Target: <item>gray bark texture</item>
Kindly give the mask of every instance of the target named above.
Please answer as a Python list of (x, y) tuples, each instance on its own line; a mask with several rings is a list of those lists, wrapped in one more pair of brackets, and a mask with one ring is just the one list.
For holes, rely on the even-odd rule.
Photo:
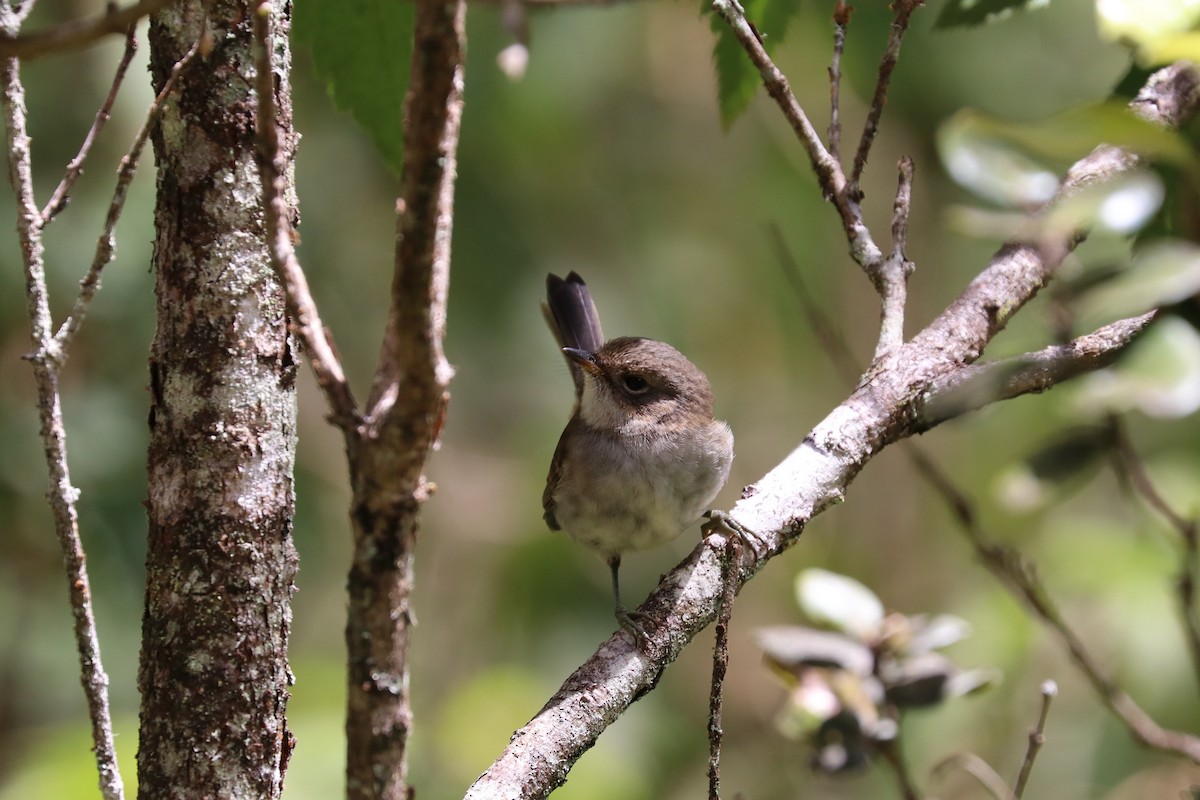
[[(284, 296), (272, 270), (265, 243), (255, 147), (255, 105), (250, 2), (189, 0), (168, 7), (150, 21), (151, 74), (159, 89), (175, 64), (198, 39), (202, 54), (183, 76), (180, 92), (167, 105), (153, 140), (158, 169), (154, 269), (156, 276), (157, 326), (150, 356), (150, 415), (147, 578), (139, 684), (142, 697), (138, 768), (139, 795), (149, 798), (279, 797), (293, 741), (284, 717), (290, 676), (286, 655), (297, 561), (293, 545), (296, 356), (288, 331)], [(287, 4), (278, 5), (273, 43), (281, 141), (290, 162), (294, 147), (288, 79)], [(294, 217), (294, 191), (289, 179), (287, 197)]]

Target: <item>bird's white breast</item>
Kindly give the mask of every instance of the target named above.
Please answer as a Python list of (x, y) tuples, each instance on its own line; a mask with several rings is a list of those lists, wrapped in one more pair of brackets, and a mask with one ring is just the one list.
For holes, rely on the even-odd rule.
[[(557, 522), (575, 540), (607, 556), (655, 547), (675, 538), (706, 511), (726, 480), (732, 459), (732, 434), (725, 423), (713, 421), (700, 429), (666, 430), (652, 422), (642, 425), (631, 418), (614, 434), (593, 437), (586, 451), (573, 451), (564, 460), (561, 481), (555, 494)], [(587, 459), (588, 469), (581, 469), (582, 460)]]

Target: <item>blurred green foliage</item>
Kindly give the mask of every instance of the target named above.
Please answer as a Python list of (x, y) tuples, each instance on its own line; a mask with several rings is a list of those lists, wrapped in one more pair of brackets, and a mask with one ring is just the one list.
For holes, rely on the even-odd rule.
[(401, 171), (402, 135), (402, 105), (394, 100), (406, 89), (411, 61), (413, 30), (413, 8), (411, 4), (373, 0), (356, 2), (354, 13), (345, 13), (345, 6), (337, 0), (317, 0), (299, 4), (295, 9), (293, 38), (311, 54), (314, 70), (325, 82), (329, 93), (339, 108), (351, 114), (370, 135), (386, 164), (398, 175)]
[[(718, 110), (710, 27), (691, 3), (633, 3), (535, 14), (526, 78), (510, 83), (492, 60), (508, 44), (497, 8), (472, 7), (447, 350), (458, 371), (444, 440), (428, 471), (440, 489), (428, 506), (419, 549), (412, 778), (424, 798), (457, 797), (613, 627), (604, 564), (544, 528), (539, 501), (547, 464), (571, 401), (570, 379), (537, 310), (545, 272), (577, 269), (591, 285), (610, 335), (641, 334), (673, 342), (707, 372), (739, 446), (724, 506), (775, 463), (849, 390), (822, 350), (772, 253), (766, 224), (779, 222), (809, 284), (865, 365), (874, 343), (878, 300), (858, 269), (787, 125), (761, 91), (728, 132)], [(938, 500), (897, 454), (883, 452), (859, 478), (844, 505), (814, 521), (799, 544), (742, 592), (734, 613), (726, 707), (723, 787), (756, 799), (892, 797), (894, 784), (882, 770), (839, 781), (812, 775), (805, 755), (772, 728), (783, 693), (762, 666), (749, 632), (760, 625), (796, 622), (792, 577), (811, 564), (856, 577), (892, 608), (962, 616), (976, 633), (951, 649), (955, 661), (1000, 667), (1005, 683), (992, 692), (907, 718), (905, 749), (921, 785), (940, 796), (972, 797), (959, 776), (930, 782), (927, 769), (952, 751), (973, 750), (1008, 777), (1016, 773), (1046, 678), (1061, 688), (1027, 798), (1174, 796), (1200, 775), (1139, 750), (1100, 707), (1058, 647), (977, 565)], [(987, 529), (1035, 558), (1056, 599), (1135, 698), (1166, 725), (1195, 728), (1200, 706), (1171, 605), (1178, 541), (1104, 470), (1048, 505), (1011, 509), (1000, 491), (1003, 472), (1087, 413), (1083, 384), (993, 407), (924, 436), (922, 443), (976, 498)], [(864, 186), (869, 221), (886, 238), (897, 157), (909, 153), (918, 167), (908, 255), (919, 265), (910, 285), (909, 333), (938, 312), (983, 265), (997, 243), (948, 230), (944, 209), (966, 197), (944, 177), (933, 150), (936, 125), (963, 107), (1028, 121), (1104, 97), (1129, 66), (1126, 52), (1097, 38), (1088, 1), (1059, 0), (1047, 9), (988, 27), (932, 32), (940, 3), (914, 15)], [(50, 525), (30, 371), (19, 251), (11, 234), (0, 251), (0, 569), (0, 799), (94, 796), (94, 775), (57, 546)], [(128, 785), (134, 782), (136, 672), (144, 550), (145, 357), (153, 330), (153, 276), (148, 272), (154, 181), (148, 156), (117, 231), (120, 249), (62, 378), (73, 471)], [(296, 52), (296, 125), (303, 135), (297, 166), (302, 216), (300, 257), (360, 397), (376, 359), (391, 265), (395, 180), (361, 130), (329, 103), (304, 51)], [(298, 740), (284, 797), (303, 800), (340, 794), (344, 583), (349, 553), (343, 449), (306, 370), (301, 389), (296, 535), (301, 561), (293, 624), (294, 691), (289, 718)], [(684, 798), (703, 794), (709, 639), (702, 637), (582, 760), (557, 797)], [(36, 61), (25, 68), (39, 199), (47, 199), (104, 94), (120, 46), (111, 40), (82, 53)], [(47, 233), (48, 268), (57, 320), (68, 307), (94, 247), (117, 165), (151, 97), (136, 65), (67, 209)], [(1200, 508), (1197, 420), (1131, 417), (1131, 431), (1165, 493), (1185, 512)], [(775, 56), (819, 130), (827, 121), (830, 4), (806, 3)], [(853, 142), (891, 18), (883, 3), (862, 3), (851, 22), (843, 66), (844, 140)], [(1050, 342), (1051, 310), (1039, 300), (998, 339), (988, 356), (1010, 354)], [(625, 576), (631, 601), (694, 544), (686, 535), (669, 547), (627, 559)], [(96, 10), (81, 0), (66, 7), (43, 3), (31, 26)], [(13, 220), (12, 197), (0, 192), (0, 219)]]

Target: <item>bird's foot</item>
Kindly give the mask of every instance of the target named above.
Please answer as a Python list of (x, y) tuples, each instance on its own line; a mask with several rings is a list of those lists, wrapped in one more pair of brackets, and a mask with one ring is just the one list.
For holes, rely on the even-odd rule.
[(615, 616), (621, 628), (633, 635), (637, 649), (642, 651), (646, 650), (649, 639), (645, 629), (645, 623), (652, 622), (650, 615), (634, 610), (627, 610), (622, 606), (618, 606), (615, 611)]
[(705, 512), (704, 516), (706, 520), (701, 527), (702, 533), (706, 536), (712, 533), (718, 533), (735, 536), (754, 552), (756, 559), (762, 557), (769, 549), (767, 543), (751, 530), (745, 527), (735, 520), (726, 512), (719, 510), (713, 509)]

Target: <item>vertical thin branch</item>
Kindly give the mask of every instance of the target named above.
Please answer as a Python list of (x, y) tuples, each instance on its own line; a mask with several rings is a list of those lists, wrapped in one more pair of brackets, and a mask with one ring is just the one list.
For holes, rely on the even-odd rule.
[[(56, 352), (64, 357), (71, 342), (81, 326), (91, 301), (99, 289), (101, 272), (112, 260), (115, 254), (114, 231), (123, 209), (130, 185), (138, 167), (141, 153), (153, 127), (157, 123), (163, 104), (174, 89), (180, 76), (195, 56), (198, 46), (194, 45), (174, 67), (168, 80), (151, 104), (131, 147), (121, 161), (117, 173), (117, 181), (92, 263), (80, 284), (81, 289), (69, 314), (55, 335)], [(42, 213), (43, 224), (48, 221), (47, 212), (53, 213), (53, 200)], [(65, 204), (67, 177), (59, 187)], [(72, 166), (81, 161), (85, 151), (81, 150), (81, 155), (72, 161)]]
[(1047, 680), (1042, 684), (1041, 693), (1042, 700), (1039, 715), (1036, 725), (1030, 732), (1027, 750), (1013, 789), (1013, 795), (1019, 800), (1023, 795), (1036, 758), (1045, 742), (1045, 730), (1051, 704), (1057, 693), (1057, 684), (1051, 680)]
[[(739, 5), (732, 0), (713, 0), (712, 8), (728, 25), (751, 59), (763, 79), (766, 90), (780, 107), (808, 155), (823, 191), (835, 200), (840, 197), (845, 186), (845, 178), (839, 164), (824, 147), (818, 134), (792, 92), (787, 78), (776, 66), (767, 54), (757, 35), (744, 16)], [(847, 213), (839, 205), (844, 217)]]
[(1184, 551), (1181, 561), (1180, 573), (1177, 579), (1178, 600), (1180, 605), (1185, 634), (1193, 662), (1193, 666), (1197, 679), (1200, 680), (1200, 612), (1197, 608), (1197, 585), (1200, 581), (1200, 544), (1194, 522), (1184, 535)]
[(878, 76), (874, 94), (855, 157), (850, 179), (851, 185), (857, 187), (868, 158), (873, 141), (878, 131), (878, 126), (886, 100), (892, 74), (897, 62), (901, 46), (912, 13), (923, 4), (923, 0), (895, 0), (892, 4), (894, 15), (888, 42), (879, 67)]
[[(367, 407), (367, 420), (374, 426), (385, 424), (397, 403), (405, 407), (400, 416), (412, 411), (427, 413), (430, 394), (439, 394), (453, 374), (441, 348), (444, 334), (459, 129), (461, 124), (465, 34), (456, 28), (458, 18), (466, 12), (453, 0), (417, 4), (413, 60), (409, 89), (405, 101), (405, 143), (401, 195), (397, 203), (396, 244), (389, 319)], [(409, 398), (399, 397), (401, 377), (419, 376), (412, 384)]]
[(123, 55), (118, 64), (109, 92), (95, 116), (92, 125), (86, 135), (76, 156), (69, 162), (64, 176), (41, 212), (42, 224), (47, 223), (67, 205), (71, 188), (82, 172), (84, 163), (93, 143), (109, 119), (119, 89), (137, 48), (136, 25), (131, 25), (126, 34), (126, 42)]
[(899, 178), (894, 206), (892, 227), (893, 247), (890, 255), (867, 270), (881, 298), (881, 319), (880, 332), (874, 356), (876, 363), (889, 352), (900, 348), (904, 342), (904, 321), (907, 291), (907, 281), (913, 270), (913, 263), (907, 260), (905, 252), (910, 211), (913, 174), (913, 162), (906, 156), (900, 160), (898, 167)]
[(17, 0), (12, 4), (13, 24), (10, 29), (10, 35), (14, 35), (34, 8), (36, 0)]
[(721, 563), (723, 587), (715, 631), (708, 725), (709, 748), (708, 777), (708, 800), (720, 800), (720, 757), (723, 735), (722, 722), (723, 686), (728, 667), (728, 629), (737, 588), (741, 557), (741, 541), (737, 535), (726, 535), (724, 549)]
[[(107, 689), (108, 679), (101, 662), (99, 642), (92, 606), (86, 559), (79, 532), (76, 503), (79, 493), (70, 481), (57, 372), (58, 355), (54, 341), (44, 269), (44, 254), (41, 236), (42, 216), (35, 203), (24, 94), (17, 58), (7, 58), (0, 67), (3, 93), (2, 101), (9, 144), (8, 163), (10, 180), (17, 202), (17, 228), (23, 259), (33, 352), (29, 357), (34, 371), (44, 451), (50, 478), (48, 498), (64, 561), (84, 691), (88, 706), (101, 793), (105, 800), (121, 800), (125, 795), (117, 763)], [(8, 34), (15, 33), (13, 17), (6, 11), (4, 25)]]
[(415, 4), (414, 42), (409, 84), (404, 103), (404, 154), (390, 311), (360, 436), (349, 444), (354, 550), (348, 581), (349, 602), (346, 633), (348, 651), (347, 754), (347, 795), (350, 800), (403, 800), (411, 795), (407, 782), (407, 746), (413, 722), (410, 694), (409, 650), (414, 619), (411, 603), (415, 579), (415, 547), (421, 520), (421, 507), (433, 490), (424, 475), (425, 464), (439, 436), (453, 371), (444, 356), (442, 342), (445, 330), (458, 139), (462, 116), (465, 44), (465, 0), (429, 0)]

